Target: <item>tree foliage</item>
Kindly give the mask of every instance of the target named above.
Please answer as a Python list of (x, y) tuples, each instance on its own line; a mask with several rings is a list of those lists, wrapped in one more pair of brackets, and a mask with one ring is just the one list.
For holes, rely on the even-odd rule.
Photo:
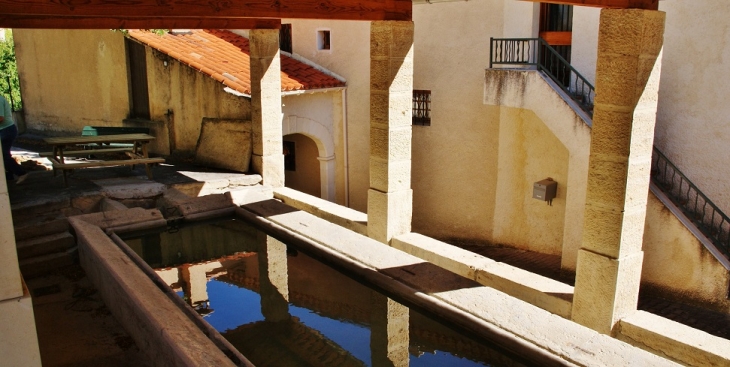
[(0, 42), (0, 93), (11, 103), (13, 110), (20, 110), (22, 106), (20, 91), (20, 85), (18, 75), (12, 32), (9, 30), (5, 30), (5, 40)]

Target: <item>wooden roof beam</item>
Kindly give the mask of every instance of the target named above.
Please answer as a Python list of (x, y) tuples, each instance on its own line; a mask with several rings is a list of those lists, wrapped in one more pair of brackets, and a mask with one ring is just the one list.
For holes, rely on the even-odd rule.
[(543, 3), (558, 4), (594, 7), (606, 8), (635, 9), (658, 10), (659, 0), (520, 0), (522, 1), (539, 2)]
[(131, 18), (142, 17), (191, 17), (214, 18), (268, 18), (329, 19), (374, 21), (381, 20), (412, 20), (412, 0), (229, 0), (225, 1), (153, 0), (120, 1), (100, 0), (69, 1), (47, 0), (0, 0), (0, 16), (58, 16)]
[(188, 17), (96, 17), (89, 16), (83, 17), (36, 15), (8, 15), (0, 14), (0, 28), (56, 29), (281, 29), (281, 19), (237, 18), (210, 18)]

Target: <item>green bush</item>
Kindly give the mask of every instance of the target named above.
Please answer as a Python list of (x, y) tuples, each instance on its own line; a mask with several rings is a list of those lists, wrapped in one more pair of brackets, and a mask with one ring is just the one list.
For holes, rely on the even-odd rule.
[(4, 41), (0, 41), (0, 93), (11, 103), (13, 110), (17, 111), (21, 109), (22, 105), (16, 60), (15, 55), (13, 38), (11, 30), (5, 30), (6, 37)]

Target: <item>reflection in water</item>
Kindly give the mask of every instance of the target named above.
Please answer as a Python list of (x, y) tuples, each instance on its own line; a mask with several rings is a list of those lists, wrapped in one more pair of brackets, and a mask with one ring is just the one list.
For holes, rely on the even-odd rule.
[(182, 228), (174, 233), (153, 234), (125, 241), (156, 269), (159, 276), (176, 291), (217, 330), (257, 366), (515, 366), (519, 364), (489, 347), (474, 341), (378, 293), (301, 253), (297, 255), (284, 244), (239, 221), (233, 220), (213, 224)]

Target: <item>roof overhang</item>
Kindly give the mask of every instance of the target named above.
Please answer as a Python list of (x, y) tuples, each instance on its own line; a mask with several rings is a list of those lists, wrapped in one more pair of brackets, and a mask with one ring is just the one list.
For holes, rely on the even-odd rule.
[(167, 0), (163, 2), (158, 0), (115, 1), (103, 0), (68, 1), (46, 0), (4, 0), (0, 7), (0, 28), (70, 28), (74, 29), (163, 28), (167, 29), (178, 28), (234, 28), (245, 29), (274, 27), (272, 21), (284, 18), (301, 19), (325, 19), (370, 21), (387, 20), (412, 20), (412, 0), (245, 0), (211, 1)]

